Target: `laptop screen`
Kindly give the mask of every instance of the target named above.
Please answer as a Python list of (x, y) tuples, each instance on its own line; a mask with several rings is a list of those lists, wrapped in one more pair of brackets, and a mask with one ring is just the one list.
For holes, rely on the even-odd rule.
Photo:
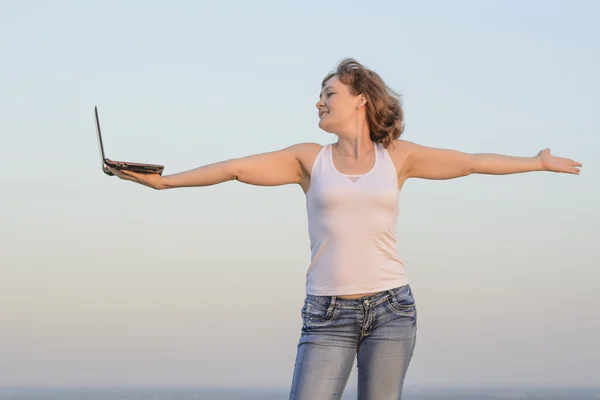
[(101, 159), (101, 166), (103, 170), (104, 168), (104, 162), (105, 158), (102, 140), (99, 120), (97, 106), (95, 106), (95, 120), (97, 136), (100, 153)]

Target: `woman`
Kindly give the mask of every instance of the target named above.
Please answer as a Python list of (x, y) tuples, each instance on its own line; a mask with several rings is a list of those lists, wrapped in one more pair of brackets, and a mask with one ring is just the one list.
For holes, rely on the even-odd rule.
[(290, 398), (315, 400), (340, 399), (356, 356), (358, 369), (358, 391), (360, 399), (400, 399), (406, 372), (412, 356), (416, 338), (416, 313), (415, 302), (405, 274), (403, 263), (397, 252), (395, 238), (399, 192), (407, 178), (448, 179), (475, 174), (511, 174), (532, 171), (547, 171), (578, 174), (581, 164), (572, 160), (553, 156), (547, 148), (533, 157), (514, 157), (495, 154), (468, 154), (453, 150), (435, 149), (398, 139), (403, 131), (403, 111), (398, 97), (376, 73), (352, 59), (341, 61), (337, 70), (324, 77), (317, 107), (320, 128), (337, 136), (337, 143), (324, 146), (314, 143), (302, 143), (277, 151), (233, 159), (166, 176), (139, 174), (111, 169), (116, 176), (157, 189), (213, 185), (232, 180), (263, 186), (299, 184), (306, 195), (309, 233), (312, 254), (306, 277), (306, 298), (302, 309), (303, 325), (298, 346)]

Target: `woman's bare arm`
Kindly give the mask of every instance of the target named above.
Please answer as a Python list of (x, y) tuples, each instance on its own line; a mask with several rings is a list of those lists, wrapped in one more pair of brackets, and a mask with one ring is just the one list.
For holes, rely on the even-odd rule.
[(492, 174), (496, 175), (511, 174), (535, 171), (546, 171), (579, 174), (581, 164), (570, 159), (551, 156), (549, 149), (542, 150), (534, 157), (519, 157), (489, 153), (471, 154), (453, 150), (432, 148), (405, 141), (397, 141), (397, 151), (403, 153), (404, 161), (402, 171), (405, 178), (442, 179), (450, 179), (475, 174)]
[(295, 183), (300, 184), (306, 179), (306, 170), (301, 161), (306, 159), (306, 153), (315, 150), (316, 143), (301, 143), (280, 150), (231, 159), (206, 165), (186, 171), (163, 176), (155, 175), (134, 173), (130, 171), (122, 171), (111, 169), (113, 173), (121, 178), (136, 182), (158, 190), (185, 187), (197, 187), (208, 186), (233, 180), (253, 185), (268, 186), (286, 185)]

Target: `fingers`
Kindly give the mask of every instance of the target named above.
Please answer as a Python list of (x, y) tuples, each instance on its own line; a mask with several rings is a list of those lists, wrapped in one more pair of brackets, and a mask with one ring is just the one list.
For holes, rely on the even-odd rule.
[(582, 164), (574, 160), (567, 158), (558, 157), (554, 157), (554, 165), (558, 172), (570, 173), (579, 175), (580, 171), (580, 167), (582, 167)]
[(561, 158), (561, 160), (568, 168), (570, 172), (572, 172), (579, 173), (580, 171), (578, 167), (582, 167), (582, 164), (578, 162), (571, 159), (563, 158)]
[(556, 157), (560, 161), (569, 165), (576, 166), (581, 166), (581, 164), (573, 160), (568, 158)]
[(579, 168), (580, 164), (568, 159), (561, 159), (559, 163), (556, 165), (558, 169), (562, 172), (572, 173), (575, 174), (579, 174), (580, 170)]
[(114, 175), (122, 179), (134, 181), (133, 180), (134, 177), (127, 171), (120, 170), (112, 167), (107, 167)]
[(130, 171), (125, 170), (121, 170), (121, 174), (122, 173), (129, 176), (134, 177), (136, 176), (136, 174)]
[(580, 171), (578, 168), (574, 167), (566, 167), (565, 170), (565, 172), (572, 173), (578, 175), (579, 175)]
[(112, 167), (108, 166), (106, 168), (117, 177), (121, 177), (121, 175), (122, 175), (120, 171)]

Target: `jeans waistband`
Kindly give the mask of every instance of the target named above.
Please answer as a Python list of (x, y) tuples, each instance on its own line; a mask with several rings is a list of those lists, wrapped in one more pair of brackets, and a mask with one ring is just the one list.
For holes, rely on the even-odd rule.
[(341, 298), (337, 296), (321, 296), (308, 294), (306, 295), (307, 299), (318, 303), (329, 308), (333, 308), (333, 307), (354, 309), (359, 308), (369, 308), (374, 307), (386, 301), (391, 297), (396, 296), (403, 290), (410, 290), (408, 284), (403, 286), (383, 291), (370, 295), (354, 299)]

